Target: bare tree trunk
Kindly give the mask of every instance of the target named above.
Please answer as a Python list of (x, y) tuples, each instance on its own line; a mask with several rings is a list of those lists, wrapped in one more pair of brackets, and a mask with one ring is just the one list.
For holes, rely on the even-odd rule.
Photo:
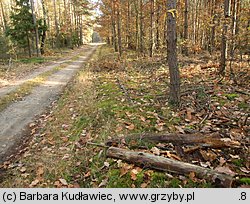
[(184, 40), (185, 42), (183, 50), (183, 54), (187, 56), (188, 54), (187, 39), (188, 41), (188, 0), (185, 0), (185, 5), (184, 20)]
[(29, 37), (28, 31), (26, 31), (26, 36), (28, 48), (29, 57), (32, 57), (31, 51), (31, 47)]
[(167, 44), (167, 20), (168, 22), (167, 13), (164, 18), (164, 22), (163, 37), (163, 44), (166, 48)]
[(196, 36), (197, 31), (197, 27), (198, 15), (198, 2), (197, 1), (199, 0), (194, 0), (195, 9), (194, 7), (195, 11), (194, 13), (193, 28), (193, 43), (196, 44), (197, 38), (197, 34)]
[(144, 39), (143, 24), (143, 0), (140, 0), (140, 53), (143, 53), (144, 51)]
[(114, 0), (112, 0), (111, 5), (112, 12), (111, 16), (112, 26), (113, 38), (112, 36), (113, 41), (113, 45), (116, 53), (117, 52), (118, 52), (117, 37), (116, 28), (115, 15), (116, 11), (115, 4)]
[(4, 10), (2, 0), (1, 3), (1, 10), (3, 22), (3, 27), (4, 33), (6, 31), (7, 21), (5, 15), (5, 11)]
[(238, 0), (232, 0), (232, 16), (231, 33), (231, 39), (229, 53), (230, 51), (230, 78), (234, 80), (234, 82), (236, 82), (237, 84), (234, 72), (232, 65), (234, 59), (235, 45), (236, 28), (237, 14), (237, 3), (236, 1)]
[(136, 25), (136, 29), (135, 38), (136, 50), (139, 51), (139, 15), (138, 4), (138, 0), (135, 0), (134, 3), (136, 15), (136, 23), (135, 21)]
[(53, 0), (54, 12), (54, 19), (55, 23), (56, 35), (56, 47), (59, 47), (59, 43), (60, 45), (59, 40), (59, 26), (57, 17), (57, 13), (56, 0)]
[[(43, 55), (45, 51), (44, 51), (46, 36), (46, 30), (47, 29), (43, 29), (42, 33), (41, 46), (40, 45), (41, 49), (41, 54)], [(45, 25), (42, 25), (46, 28), (47, 26), (46, 20), (47, 16), (47, 12), (45, 6), (44, 0), (41, 0), (43, 12), (43, 24)]]
[(156, 50), (159, 50), (160, 46), (160, 4), (158, 0), (157, 2), (157, 7), (156, 22)]
[(150, 3), (150, 28), (151, 26), (150, 31), (150, 46), (149, 53), (150, 57), (153, 57), (153, 54), (155, 46), (155, 41), (154, 39), (155, 35), (154, 37), (155, 23), (154, 15), (155, 5), (155, 0), (151, 0)]
[(118, 49), (120, 57), (122, 56), (122, 44), (121, 29), (121, 13), (120, 15), (121, 9), (120, 10), (121, 5), (121, 1), (119, 0), (118, 0), (117, 5), (117, 25), (118, 41)]
[(34, 7), (34, 0), (30, 0), (32, 13), (33, 22), (35, 29), (35, 39), (36, 49), (37, 57), (40, 57), (41, 55), (41, 53), (39, 45), (39, 36), (37, 23)]
[(82, 19), (83, 17), (81, 13), (80, 15), (80, 20), (79, 18), (80, 24), (80, 46), (83, 45), (83, 24)]
[(225, 75), (226, 64), (227, 54), (227, 39), (226, 35), (228, 30), (227, 20), (230, 15), (230, 6), (231, 0), (224, 0), (224, 18), (223, 27), (221, 43), (221, 56), (220, 67), (219, 74), (223, 76)]
[(215, 32), (216, 24), (215, 26), (216, 20), (216, 15), (215, 11), (216, 7), (216, 0), (212, 0), (211, 10), (212, 24), (211, 32), (210, 45), (209, 50), (210, 54), (212, 54), (215, 48)]
[(62, 17), (61, 6), (61, 0), (59, 0), (58, 7), (58, 18), (59, 26), (62, 21)]
[(168, 0), (167, 3), (168, 14), (167, 19), (167, 34), (168, 32), (167, 39), (167, 58), (169, 67), (170, 75), (170, 104), (171, 104), (178, 107), (180, 103), (180, 76), (177, 59), (177, 42), (176, 21), (176, 13), (177, 15), (176, 8), (176, 0)]
[(131, 31), (131, 4), (130, 0), (128, 0), (127, 5), (127, 26), (126, 33), (127, 31), (126, 38), (127, 48), (131, 48), (131, 34), (132, 36)]

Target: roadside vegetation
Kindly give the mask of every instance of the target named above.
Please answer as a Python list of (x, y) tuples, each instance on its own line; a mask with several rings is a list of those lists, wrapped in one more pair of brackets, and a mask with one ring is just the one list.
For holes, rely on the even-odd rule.
[[(194, 173), (187, 175), (180, 175), (153, 170), (149, 167), (130, 164), (120, 160), (111, 159), (106, 157), (107, 145), (151, 153), (176, 160), (190, 163), (224, 172), (231, 175), (235, 178), (234, 187), (250, 185), (249, 174), (249, 155), (248, 142), (249, 126), (248, 122), (250, 100), (248, 90), (243, 87), (248, 87), (249, 76), (246, 74), (238, 76), (238, 83), (236, 87), (227, 75), (222, 82), (216, 78), (216, 68), (210, 66), (197, 55), (191, 60), (184, 57), (180, 59), (182, 83), (182, 104), (178, 110), (168, 105), (168, 93), (169, 75), (165, 58), (160, 54), (153, 58), (147, 57), (140, 57), (134, 52), (127, 50), (121, 60), (111, 47), (104, 45), (98, 49), (92, 58), (77, 75), (75, 79), (68, 85), (64, 93), (58, 101), (54, 103), (52, 109), (30, 125), (31, 138), (26, 147), (18, 156), (4, 163), (1, 167), (1, 187), (129, 187), (219, 187), (214, 183), (202, 179), (198, 179)], [(143, 133), (195, 133), (200, 132), (206, 134), (218, 133), (226, 140), (231, 140), (239, 143), (241, 148), (227, 148), (223, 149), (205, 148), (197, 148), (192, 150), (193, 146), (155, 143), (133, 141), (129, 142), (120, 139), (120, 142), (113, 144), (106, 144), (112, 139), (123, 138), (128, 135), (139, 135)], [(238, 63), (239, 73), (248, 73), (247, 63), (243, 61)]]

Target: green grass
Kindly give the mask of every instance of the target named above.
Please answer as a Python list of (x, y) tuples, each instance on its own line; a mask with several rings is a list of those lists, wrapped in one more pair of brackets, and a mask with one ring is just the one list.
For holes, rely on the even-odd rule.
[[(8, 94), (4, 96), (0, 99), (0, 111), (4, 110), (7, 107), (13, 102), (19, 100), (28, 95), (32, 92), (33, 88), (37, 87), (45, 81), (47, 80), (47, 78), (53, 74), (61, 69), (65, 68), (72, 60), (75, 60), (79, 58), (79, 55), (75, 56), (70, 60), (56, 67), (49, 71), (43, 73), (33, 79), (30, 80), (22, 84), (15, 90)], [(32, 63), (34, 64), (38, 63), (42, 63), (46, 61), (48, 59), (42, 58), (32, 57), (34, 58), (28, 58), (20, 59), (17, 61), (28, 64)]]
[(238, 107), (239, 109), (248, 110), (250, 105), (244, 102), (240, 102), (238, 105)]
[(51, 75), (64, 67), (64, 65), (60, 65), (52, 70), (45, 72), (36, 77), (35, 78), (21, 84), (17, 89), (4, 96), (0, 98), (0, 111), (4, 110), (5, 108), (9, 106), (12, 102), (20, 100), (24, 97), (30, 94), (34, 88), (38, 86), (44, 82)]
[(250, 178), (243, 177), (245, 178), (241, 178), (239, 181), (241, 184), (250, 185)]
[(238, 97), (239, 97), (239, 95), (235, 93), (229, 93), (231, 94), (226, 94), (224, 95), (228, 98), (227, 99), (231, 101)]
[(236, 159), (231, 162), (238, 167), (243, 167), (245, 164), (245, 160), (243, 159)]
[(47, 59), (40, 57), (33, 57), (31, 58), (25, 58), (17, 60), (17, 62), (19, 62), (27, 64), (40, 64), (45, 62), (49, 59)]

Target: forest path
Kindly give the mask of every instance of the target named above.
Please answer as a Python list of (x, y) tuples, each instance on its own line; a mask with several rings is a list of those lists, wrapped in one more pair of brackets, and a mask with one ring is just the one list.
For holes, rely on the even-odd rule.
[(63, 90), (63, 89), (72, 78), (77, 71), (81, 68), (84, 62), (86, 62), (91, 55), (97, 47), (97, 45), (93, 45), (87, 50), (83, 49), (78, 58), (70, 63), (69, 65), (55, 73), (50, 76), (45, 82), (38, 86), (33, 89), (31, 94), (23, 98), (22, 100), (12, 104), (0, 113), (0, 163), (2, 163), (7, 157), (16, 152), (21, 143), (28, 135), (25, 135), (25, 130), (27, 130), (29, 124), (34, 120), (36, 116), (42, 114), (59, 95)]
[(52, 61), (47, 64), (39, 66), (38, 68), (29, 73), (27, 73), (27, 75), (18, 79), (9, 81), (4, 83), (5, 84), (2, 88), (0, 85), (0, 97), (3, 97), (8, 94), (14, 91), (20, 87), (20, 85), (24, 84), (24, 83), (29, 81), (44, 73), (52, 70), (63, 65), (70, 64), (71, 60), (72, 62), (74, 58), (82, 53), (87, 52), (90, 46), (88, 45), (86, 45), (82, 47), (71, 53), (68, 53), (68, 56), (60, 58), (60, 59)]

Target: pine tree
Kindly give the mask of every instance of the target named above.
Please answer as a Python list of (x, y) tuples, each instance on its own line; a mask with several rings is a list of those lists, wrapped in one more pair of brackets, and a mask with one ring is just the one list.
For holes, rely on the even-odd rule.
[(8, 36), (9, 34), (11, 38), (20, 48), (28, 49), (29, 55), (31, 58), (31, 49), (30, 38), (35, 29), (32, 16), (30, 2), (29, 4), (29, 0), (15, 0), (16, 5), (12, 12), (10, 18), (10, 22), (11, 20), (10, 26), (7, 32)]

